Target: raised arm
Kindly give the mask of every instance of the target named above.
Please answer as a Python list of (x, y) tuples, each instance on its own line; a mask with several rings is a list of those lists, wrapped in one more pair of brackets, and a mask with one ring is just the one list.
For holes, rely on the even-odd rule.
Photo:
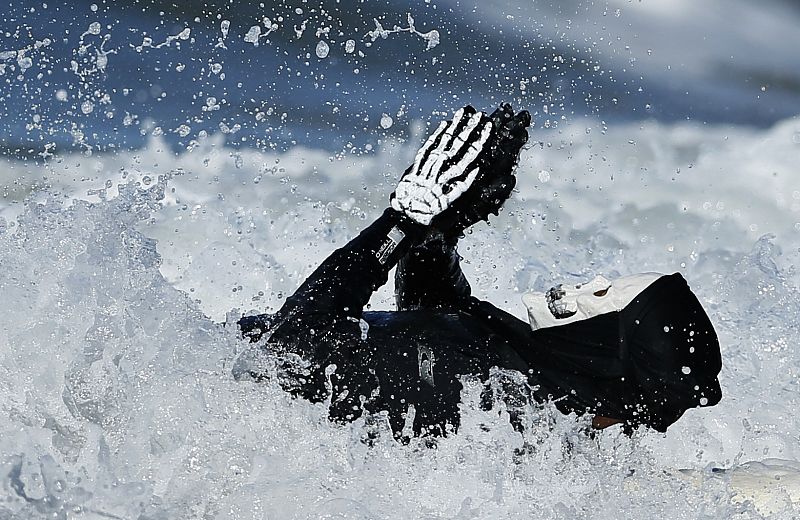
[[(511, 192), (515, 184), (513, 169), (518, 160), (521, 147), (527, 142), (527, 127), (530, 123), (530, 116), (525, 110), (515, 115), (510, 106), (506, 104), (497, 109), (490, 117), (497, 132), (497, 146), (493, 149), (490, 168), (491, 174), (480, 179), (456, 204), (456, 214), (449, 216), (453, 225), (439, 225), (444, 231), (430, 233), (422, 243), (411, 248), (408, 253), (399, 260), (395, 277), (395, 295), (398, 310), (454, 306), (464, 303), (471, 293), (471, 288), (460, 267), (460, 258), (456, 250), (456, 246), (465, 229), (473, 224), (488, 219), (489, 214), (496, 214)], [(440, 222), (447, 219), (446, 215), (439, 218)]]
[(505, 112), (498, 110), (491, 118), (469, 107), (457, 111), (452, 121), (442, 123), (418, 152), (412, 165), (403, 175), (396, 190), (390, 198), (391, 206), (381, 217), (345, 246), (337, 250), (320, 265), (285, 303), (277, 315), (243, 318), (239, 324), (245, 334), (255, 341), (268, 329), (277, 324), (290, 324), (287, 330), (302, 331), (304, 324), (313, 324), (317, 327), (343, 320), (357, 320), (373, 292), (386, 282), (390, 270), (404, 254), (432, 231), (460, 235), (466, 227), (485, 217), (483, 210), (487, 197), (496, 197), (497, 185), (510, 192), (514, 180), (510, 171), (499, 176), (497, 165), (502, 163), (510, 133), (505, 127), (512, 119), (494, 116)]
[(359, 319), (373, 292), (386, 283), (389, 272), (414, 244), (418, 244), (427, 233), (427, 227), (413, 221), (394, 209), (388, 208), (379, 218), (343, 247), (335, 251), (318, 267), (286, 302), (280, 312), (288, 316), (300, 314), (327, 314), (334, 318), (350, 318)]

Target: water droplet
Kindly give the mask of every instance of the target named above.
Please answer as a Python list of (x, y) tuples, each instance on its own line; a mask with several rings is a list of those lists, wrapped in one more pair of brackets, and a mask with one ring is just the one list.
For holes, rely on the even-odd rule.
[(85, 114), (90, 114), (94, 109), (94, 105), (91, 101), (87, 100), (82, 103), (81, 107), (81, 111)]
[(21, 70), (25, 70), (31, 67), (32, 66), (32, 62), (31, 58), (28, 57), (23, 55), (18, 58), (17, 63)]
[(318, 58), (323, 59), (327, 57), (330, 49), (328, 44), (324, 40), (320, 40), (316, 47), (316, 54)]
[(541, 170), (538, 175), (538, 178), (540, 182), (545, 183), (549, 181), (550, 179), (550, 174), (549, 172), (545, 170)]
[(383, 113), (381, 118), (380, 121), (380, 126), (385, 129), (389, 128), (393, 125), (393, 121), (392, 117), (387, 114)]
[(206, 104), (202, 108), (203, 111), (215, 111), (221, 109), (218, 103), (217, 98), (213, 96), (209, 96), (206, 100)]
[(259, 38), (261, 34), (261, 26), (255, 25), (250, 28), (244, 37), (244, 41), (248, 43), (252, 43), (257, 48), (259, 44)]
[(92, 22), (89, 26), (86, 33), (94, 35), (99, 35), (101, 31), (101, 24), (98, 22)]
[(350, 39), (346, 41), (345, 45), (345, 49), (346, 53), (353, 53), (355, 49), (355, 41), (352, 39)]
[(681, 370), (683, 374), (687, 375), (691, 373), (691, 368), (687, 366), (683, 366)]
[(97, 4), (92, 3), (90, 6), (91, 11), (95, 12), (99, 9), (98, 8)]

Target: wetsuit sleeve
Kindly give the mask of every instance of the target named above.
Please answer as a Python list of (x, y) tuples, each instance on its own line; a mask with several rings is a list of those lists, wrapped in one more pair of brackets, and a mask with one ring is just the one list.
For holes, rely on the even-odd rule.
[(288, 337), (303, 333), (307, 329), (320, 330), (344, 321), (361, 319), (364, 307), (373, 293), (387, 281), (389, 272), (410, 249), (421, 242), (430, 228), (415, 222), (389, 207), (379, 218), (343, 247), (333, 252), (322, 263), (288, 299), (277, 313), (243, 317), (237, 322), (243, 335), (252, 342), (259, 341), (265, 333), (283, 331), (277, 336)]
[(331, 318), (361, 318), (364, 307), (368, 302), (373, 292), (386, 283), (389, 272), (411, 247), (419, 243), (427, 232), (427, 227), (411, 221), (392, 209), (388, 209), (379, 218), (345, 246), (335, 251), (317, 268), (285, 303), (279, 314), (284, 317), (294, 317), (327, 315)]
[[(277, 377), (283, 388), (313, 402), (319, 402), (331, 395), (329, 414), (332, 419), (348, 421), (360, 415), (364, 398), (373, 395), (379, 384), (373, 371), (374, 349), (362, 335), (358, 321), (373, 292), (387, 281), (388, 273), (411, 247), (421, 241), (428, 231), (428, 227), (410, 221), (391, 208), (346, 245), (332, 253), (304, 282), (276, 314), (243, 318), (239, 324), (244, 335), (252, 341), (259, 341), (264, 333), (269, 332), (269, 350), (278, 355)], [(246, 360), (236, 369), (237, 377), (249, 376), (257, 379), (265, 377)], [(334, 366), (330, 374), (327, 369)]]
[(460, 267), (459, 256), (456, 250), (457, 238), (445, 238), (439, 234), (429, 236), (424, 242), (411, 248), (399, 261), (395, 275), (395, 296), (398, 310), (409, 310), (450, 306), (463, 301), (471, 296), (471, 288)]

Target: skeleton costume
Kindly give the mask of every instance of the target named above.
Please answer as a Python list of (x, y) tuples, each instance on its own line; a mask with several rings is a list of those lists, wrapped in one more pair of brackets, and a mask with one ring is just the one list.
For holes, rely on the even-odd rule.
[[(721, 365), (719, 346), (712, 324), (681, 275), (650, 274), (611, 282), (602, 278), (576, 288), (560, 286), (544, 294), (525, 295), (531, 321), (531, 325), (471, 295), (470, 286), (460, 268), (455, 246), (464, 229), (498, 211), (515, 184), (513, 173), (522, 145), (527, 141), (528, 112), (515, 113), (505, 104), (489, 117), (468, 107), (458, 111), (451, 122), (442, 124), (420, 150), (391, 197), (391, 207), (350, 242), (330, 255), (286, 302), (277, 314), (246, 317), (238, 321), (243, 334), (256, 344), (239, 358), (233, 369), (237, 379), (269, 377), (270, 372), (258, 366), (258, 353), (267, 349), (281, 359), (274, 374), (286, 390), (314, 402), (330, 399), (329, 415), (335, 421), (350, 421), (366, 413), (387, 412), (393, 431), (400, 433), (412, 408), (413, 432), (439, 434), (458, 427), (462, 377), (473, 376), (485, 382), (495, 367), (520, 372), (530, 385), (529, 397), (537, 401), (552, 400), (561, 411), (617, 418), (631, 428), (643, 424), (663, 432), (689, 408), (716, 404), (722, 396), (717, 378)], [(385, 283), (394, 266), (397, 312), (364, 312), (372, 293)]]

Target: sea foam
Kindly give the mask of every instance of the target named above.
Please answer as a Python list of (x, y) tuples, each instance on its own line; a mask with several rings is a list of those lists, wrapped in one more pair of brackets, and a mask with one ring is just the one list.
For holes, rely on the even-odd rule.
[[(479, 409), (477, 384), (466, 381), (461, 431), (433, 442), (417, 439), (406, 445), (394, 441), (381, 417), (344, 426), (328, 423), (325, 407), (290, 398), (272, 384), (236, 383), (229, 372), (233, 361), (247, 346), (230, 323), (244, 311), (274, 311), (327, 254), (347, 241), (380, 212), (416, 146), (392, 141), (364, 156), (331, 156), (329, 152), (300, 147), (279, 154), (227, 148), (214, 136), (176, 156), (155, 138), (142, 150), (104, 155), (60, 155), (45, 164), (3, 162), (0, 171), (8, 176), (0, 238), (0, 478), (1, 514), (32, 518), (75, 515), (156, 518), (496, 518), (649, 517), (655, 509), (673, 517), (761, 518), (754, 504), (737, 501), (725, 480), (712, 477), (711, 466), (734, 467), (749, 460), (798, 459), (798, 317), (796, 260), (798, 255), (800, 192), (793, 191), (798, 124), (791, 119), (766, 130), (680, 124), (604, 125), (590, 121), (547, 133), (534, 129), (519, 166), (517, 190), (500, 216), (470, 232), (459, 248), (475, 293), (524, 318), (519, 293), (598, 275), (615, 276), (641, 271), (682, 272), (710, 314), (723, 346), (723, 401), (715, 408), (692, 410), (664, 435), (642, 430), (628, 439), (616, 427), (588, 437), (586, 420), (561, 416), (546, 405), (529, 410), (537, 425), (522, 436), (511, 429), (502, 406), (489, 413)], [(674, 474), (675, 467), (698, 470), (702, 485), (693, 487)], [(372, 308), (391, 308), (391, 282), (373, 298)], [(785, 517), (794, 511), (789, 500), (777, 510)]]

